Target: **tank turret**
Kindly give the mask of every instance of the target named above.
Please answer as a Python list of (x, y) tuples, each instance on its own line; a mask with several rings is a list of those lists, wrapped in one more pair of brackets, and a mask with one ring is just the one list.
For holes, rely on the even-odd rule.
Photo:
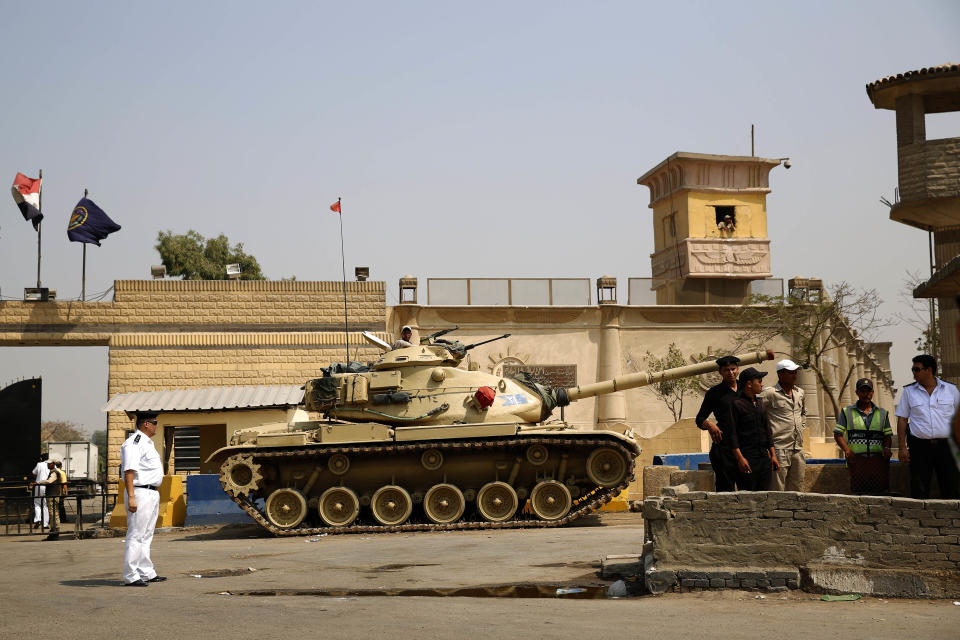
[[(372, 339), (387, 351), (373, 364), (334, 364), (304, 386), (304, 408), (317, 416), (318, 420), (234, 432), (229, 445), (210, 456), (221, 463), (221, 481), (226, 492), (259, 523), (277, 535), (489, 527), (559, 526), (599, 507), (628, 486), (640, 448), (631, 431), (577, 430), (552, 417), (554, 409), (579, 400), (717, 370), (714, 361), (657, 372), (641, 372), (571, 388), (547, 387), (523, 374), (511, 378), (458, 368), (469, 350), (492, 340), (467, 345), (440, 337), (449, 330), (427, 337), (418, 345), (390, 350), (388, 344)], [(743, 366), (773, 358), (771, 351), (738, 355)]]

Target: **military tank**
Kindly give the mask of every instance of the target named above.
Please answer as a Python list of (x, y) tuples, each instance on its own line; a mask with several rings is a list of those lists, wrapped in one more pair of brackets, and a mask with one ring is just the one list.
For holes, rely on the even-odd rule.
[[(582, 399), (717, 370), (711, 361), (658, 372), (640, 372), (582, 386), (549, 388), (522, 374), (509, 378), (458, 367), (470, 349), (493, 340), (468, 345), (441, 337), (453, 329), (433, 333), (418, 344), (396, 349), (368, 334), (386, 352), (369, 367), (358, 363), (334, 364), (304, 386), (303, 408), (318, 415), (318, 420), (240, 430), (207, 461), (220, 464), (220, 480), (226, 493), (259, 524), (276, 535), (562, 526), (602, 506), (630, 484), (640, 447), (631, 431), (579, 430), (551, 417), (554, 409)], [(773, 358), (770, 351), (739, 355), (742, 365)]]

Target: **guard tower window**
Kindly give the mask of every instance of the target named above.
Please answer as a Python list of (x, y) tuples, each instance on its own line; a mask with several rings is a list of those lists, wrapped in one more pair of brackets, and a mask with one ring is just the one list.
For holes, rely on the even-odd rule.
[(723, 231), (733, 231), (736, 226), (736, 206), (714, 206), (717, 228)]

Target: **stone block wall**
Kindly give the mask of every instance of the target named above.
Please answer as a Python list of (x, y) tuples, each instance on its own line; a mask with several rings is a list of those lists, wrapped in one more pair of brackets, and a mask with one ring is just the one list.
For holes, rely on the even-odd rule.
[(745, 492), (723, 493), (691, 492), (674, 497), (665, 496), (646, 498), (643, 508), (645, 524), (654, 543), (654, 559), (658, 564), (684, 566), (745, 566), (766, 567), (797, 566), (816, 561), (854, 563), (863, 566), (883, 568), (893, 564), (921, 569), (960, 569), (960, 500), (917, 500), (902, 498), (785, 492)]
[(960, 195), (960, 138), (947, 138), (905, 145), (898, 148), (898, 162), (900, 197), (904, 202), (929, 198), (936, 198)]
[(690, 492), (646, 498), (643, 507), (646, 535), (653, 542), (652, 561), (656, 570), (678, 576), (680, 571), (706, 572), (752, 570), (766, 572), (787, 570), (796, 571), (809, 566), (833, 566), (859, 570), (909, 569), (913, 572), (945, 572), (955, 576), (960, 568), (960, 501), (774, 492), (747, 492), (725, 493)]

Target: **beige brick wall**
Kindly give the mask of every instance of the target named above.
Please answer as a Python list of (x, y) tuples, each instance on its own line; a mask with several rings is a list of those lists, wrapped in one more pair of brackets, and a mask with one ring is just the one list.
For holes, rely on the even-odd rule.
[[(38, 302), (0, 301), (0, 345), (40, 344), (53, 345), (107, 345), (112, 336), (119, 333), (144, 333), (198, 331), (230, 332), (237, 331), (342, 331), (344, 317), (343, 285), (339, 282), (231, 281), (197, 281), (157, 280), (153, 281), (115, 281), (113, 302)], [(382, 331), (385, 327), (385, 282), (347, 282), (347, 308), (351, 326), (355, 329)]]
[[(320, 375), (322, 367), (345, 359), (344, 312), (344, 285), (340, 282), (124, 280), (115, 282), (113, 302), (0, 302), (0, 345), (109, 345), (108, 395), (138, 391), (235, 385), (296, 384)], [(368, 347), (358, 331), (369, 329), (385, 340), (391, 337), (385, 333), (385, 282), (346, 282), (347, 307), (351, 328), (351, 358), (365, 361), (375, 359), (379, 350)], [(116, 470), (119, 460), (119, 447), (132, 422), (124, 413), (111, 413), (108, 418), (108, 469)]]
[(904, 202), (916, 200), (960, 195), (960, 138), (948, 138), (901, 146), (898, 150), (898, 159), (900, 198)]

